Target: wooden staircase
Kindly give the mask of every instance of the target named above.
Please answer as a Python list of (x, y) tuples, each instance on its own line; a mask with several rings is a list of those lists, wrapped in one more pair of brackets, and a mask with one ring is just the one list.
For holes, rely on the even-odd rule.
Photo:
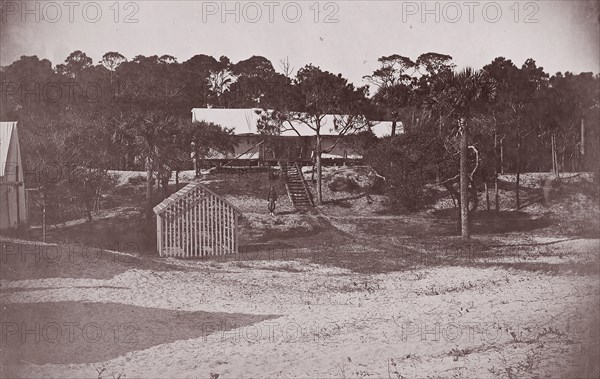
[(287, 193), (294, 207), (298, 209), (305, 209), (314, 206), (312, 195), (304, 178), (300, 165), (296, 162), (284, 162), (280, 161), (279, 164), (281, 168), (285, 182)]

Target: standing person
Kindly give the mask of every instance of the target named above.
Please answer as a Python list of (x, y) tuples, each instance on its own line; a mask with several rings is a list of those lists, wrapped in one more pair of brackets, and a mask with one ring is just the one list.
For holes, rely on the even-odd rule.
[(273, 216), (275, 212), (275, 208), (277, 199), (277, 193), (273, 185), (270, 185), (270, 187), (268, 195), (268, 203), (269, 201), (268, 208), (271, 216)]

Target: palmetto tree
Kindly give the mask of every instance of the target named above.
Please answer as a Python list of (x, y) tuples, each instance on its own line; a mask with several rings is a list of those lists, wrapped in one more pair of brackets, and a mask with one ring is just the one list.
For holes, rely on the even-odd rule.
[(461, 234), (464, 239), (470, 239), (469, 214), (468, 198), (470, 182), (467, 157), (469, 140), (469, 127), (471, 120), (484, 110), (483, 105), (493, 99), (496, 93), (496, 83), (483, 71), (474, 70), (471, 68), (466, 68), (460, 71), (450, 71), (442, 74), (435, 78), (430, 99), (432, 107), (442, 114), (449, 120), (451, 120), (452, 130), (460, 135), (460, 188), (461, 210)]

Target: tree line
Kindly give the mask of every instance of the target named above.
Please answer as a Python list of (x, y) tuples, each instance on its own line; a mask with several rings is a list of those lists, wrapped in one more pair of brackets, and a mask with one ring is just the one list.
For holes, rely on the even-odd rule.
[[(528, 171), (553, 171), (558, 177), (561, 171), (598, 171), (600, 77), (591, 73), (547, 73), (529, 58), (520, 67), (505, 57), (498, 57), (479, 70), (457, 70), (450, 55), (427, 53), (413, 59), (399, 55), (380, 57), (378, 69), (363, 78), (369, 85), (357, 87), (340, 74), (335, 74), (309, 64), (296, 70), (286, 58), (278, 62), (278, 71), (267, 58), (256, 56), (234, 63), (224, 56), (218, 59), (199, 54), (180, 64), (174, 56), (137, 56), (129, 60), (117, 52), (107, 52), (97, 64), (82, 51), (74, 51), (63, 63), (53, 66), (49, 60), (25, 56), (1, 69), (2, 93), (2, 120), (19, 120), (25, 162), (40, 167), (49, 162), (61, 162), (79, 188), (87, 208), (100, 187), (108, 168), (146, 169), (148, 182), (147, 199), (151, 198), (153, 178), (165, 187), (172, 172), (189, 160), (192, 153), (202, 156), (211, 148), (232, 149), (231, 132), (216, 125), (203, 123), (192, 125), (189, 112), (193, 107), (260, 108), (265, 109), (261, 132), (275, 134), (300, 122), (314, 130), (317, 137), (313, 148), (317, 173), (317, 201), (321, 202), (321, 154), (328, 152), (319, 143), (326, 114), (344, 115), (335, 125), (341, 135), (355, 135), (366, 161), (384, 181), (398, 205), (409, 210), (422, 206), (425, 197), (424, 184), (433, 182), (443, 184), (454, 195), (465, 216), (477, 206), (476, 191), (480, 184), (497, 186), (498, 174), (509, 172), (517, 174), (517, 195), (520, 173)], [(388, 120), (393, 122), (392, 136), (379, 140), (373, 137), (367, 120)], [(152, 203), (148, 199), (147, 211), (149, 218)]]

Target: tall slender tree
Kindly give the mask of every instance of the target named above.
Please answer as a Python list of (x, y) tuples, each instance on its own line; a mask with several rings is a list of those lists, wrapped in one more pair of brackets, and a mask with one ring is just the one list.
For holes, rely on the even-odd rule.
[(453, 71), (436, 77), (436, 90), (431, 95), (432, 106), (441, 111), (447, 113), (452, 121), (453, 128), (460, 136), (460, 192), (461, 214), (461, 234), (464, 239), (469, 239), (471, 234), (469, 216), (469, 190), (471, 183), (468, 167), (469, 128), (472, 118), (482, 109), (482, 104), (494, 98), (496, 91), (495, 82), (483, 71), (477, 71), (469, 68), (459, 71)]

